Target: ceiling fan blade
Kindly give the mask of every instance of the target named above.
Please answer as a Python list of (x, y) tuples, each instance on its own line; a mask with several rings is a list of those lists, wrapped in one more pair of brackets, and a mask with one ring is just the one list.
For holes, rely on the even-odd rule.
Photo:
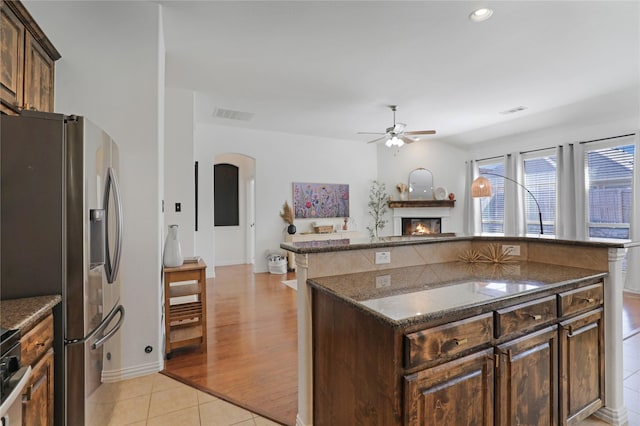
[(410, 144), (414, 142), (415, 142), (415, 140), (409, 137), (405, 135), (400, 135), (399, 138), (406, 144)]
[(434, 130), (423, 130), (419, 131), (414, 131), (404, 132), (405, 135), (423, 135), (436, 134), (436, 131)]
[(357, 132), (357, 134), (361, 134), (378, 135), (384, 135), (387, 133), (377, 132)]
[(367, 144), (374, 143), (387, 139), (387, 135), (386, 135), (384, 136), (383, 136), (379, 138), (377, 138), (366, 143), (369, 143)]

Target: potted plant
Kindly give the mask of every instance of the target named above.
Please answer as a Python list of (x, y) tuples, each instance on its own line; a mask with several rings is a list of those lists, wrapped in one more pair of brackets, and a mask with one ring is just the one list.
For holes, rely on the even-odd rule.
[(294, 224), (294, 217), (293, 212), (287, 201), (283, 205), (283, 210), (280, 214), (281, 218), (288, 224), (287, 231), (290, 235), (296, 234), (296, 228)]

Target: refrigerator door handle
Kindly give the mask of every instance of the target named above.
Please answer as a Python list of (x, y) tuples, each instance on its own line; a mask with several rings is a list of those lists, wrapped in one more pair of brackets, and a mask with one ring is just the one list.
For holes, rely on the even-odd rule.
[(94, 350), (100, 347), (108, 340), (119, 330), (122, 325), (124, 320), (125, 312), (123, 305), (118, 305), (116, 309), (104, 320), (101, 326), (96, 329), (98, 331), (103, 332), (111, 322), (111, 321), (115, 316), (118, 312), (120, 315), (118, 321), (108, 332), (91, 344), (91, 349)]
[(113, 168), (109, 167), (107, 170), (103, 203), (106, 215), (106, 223), (109, 224), (108, 215), (109, 210), (108, 207), (111, 188), (113, 188), (114, 200), (114, 206), (116, 214), (116, 237), (113, 262), (110, 257), (108, 231), (106, 234), (106, 257), (105, 270), (108, 283), (114, 283), (117, 277), (121, 255), (122, 245), (122, 225), (123, 217), (120, 192), (116, 177)]
[[(73, 339), (64, 339), (64, 344), (69, 345), (82, 344), (86, 342), (97, 334), (103, 332), (117, 314), (119, 313), (120, 317), (117, 324), (113, 329), (109, 331), (107, 339), (104, 339), (105, 342), (121, 325), (124, 319), (124, 307), (121, 305), (117, 305), (100, 323), (100, 324), (85, 336), (81, 338)], [(98, 341), (104, 338), (106, 336), (102, 336)], [(95, 342), (92, 346), (96, 344)]]

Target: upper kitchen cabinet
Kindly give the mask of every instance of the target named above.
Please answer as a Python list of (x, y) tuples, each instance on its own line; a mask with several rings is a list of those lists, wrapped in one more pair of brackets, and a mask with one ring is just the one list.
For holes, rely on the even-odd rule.
[(31, 109), (52, 112), (54, 105), (54, 71), (55, 63), (61, 56), (20, 1), (14, 1), (0, 0), (1, 19), (0, 24), (1, 35), (0, 68), (0, 111), (7, 114), (15, 114), (24, 109)]

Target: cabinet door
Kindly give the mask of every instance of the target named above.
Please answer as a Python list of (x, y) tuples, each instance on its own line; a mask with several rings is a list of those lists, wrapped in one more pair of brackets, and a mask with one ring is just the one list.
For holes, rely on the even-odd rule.
[(53, 426), (53, 357), (53, 349), (50, 349), (36, 365), (33, 369), (32, 376), (22, 400), (23, 408), (23, 426)]
[(604, 393), (604, 339), (602, 309), (597, 309), (561, 323), (560, 333), (560, 361), (561, 393), (560, 418), (563, 425), (571, 425), (576, 424), (593, 413), (603, 405)]
[(404, 377), (405, 419), (405, 425), (415, 425), (446, 426), (455, 425), (478, 426), (493, 426), (494, 366), (492, 349), (489, 349)]
[(25, 73), (24, 96), (25, 108), (49, 112), (53, 111), (54, 66), (54, 62), (35, 39), (27, 32), (25, 43)]
[(2, 111), (8, 113), (13, 113), (18, 112), (23, 103), (24, 47), (24, 41), (25, 27), (14, 13), (3, 0), (0, 4), (0, 40), (1, 44), (0, 57), (0, 78)]
[(558, 371), (557, 360), (558, 353), (557, 344), (557, 326), (552, 326), (527, 335), (513, 341), (498, 346), (496, 350), (498, 369), (496, 400), (496, 409), (497, 425), (514, 426), (521, 425), (536, 426), (548, 426), (557, 425), (558, 412), (557, 403), (557, 375)]

